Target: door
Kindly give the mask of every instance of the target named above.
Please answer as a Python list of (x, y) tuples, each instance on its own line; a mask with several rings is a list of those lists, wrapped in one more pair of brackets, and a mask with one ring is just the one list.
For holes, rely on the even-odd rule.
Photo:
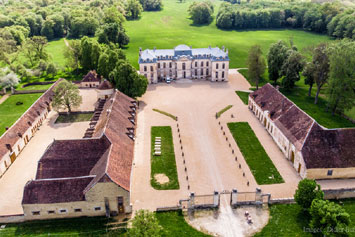
[(110, 217), (110, 212), (109, 201), (107, 197), (104, 198), (105, 205), (106, 217)]
[(10, 156), (11, 162), (12, 163), (15, 161), (16, 157), (16, 155), (14, 151)]
[(124, 210), (123, 197), (119, 197), (117, 198), (118, 202), (118, 213), (124, 213)]
[(183, 78), (186, 78), (186, 72), (184, 70), (183, 74)]
[(301, 164), (299, 164), (298, 171), (299, 174), (301, 170)]
[(294, 157), (295, 159), (294, 154), (294, 153), (295, 152), (291, 151), (291, 162), (294, 163)]

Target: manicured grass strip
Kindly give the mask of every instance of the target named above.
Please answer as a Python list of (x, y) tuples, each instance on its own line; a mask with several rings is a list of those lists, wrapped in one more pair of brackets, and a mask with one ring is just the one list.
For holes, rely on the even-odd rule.
[[(251, 86), (256, 86), (255, 82), (253, 81), (249, 78), (249, 74), (248, 69), (239, 69), (238, 72), (243, 75), (244, 78), (248, 81)], [(259, 81), (259, 87), (260, 87), (268, 83), (269, 81), (269, 76), (267, 68)]]
[[(8, 98), (1, 104), (0, 105), (0, 136), (6, 131), (5, 128), (10, 126), (17, 121), (28, 108), (41, 96), (41, 93), (38, 93), (34, 94), (30, 94), (12, 95)], [(17, 102), (24, 103), (22, 104), (16, 105)]]
[(253, 131), (247, 122), (238, 122), (236, 123), (229, 123), (227, 124), (232, 134), (248, 165), (255, 178), (256, 182), (260, 185), (264, 184), (268, 184), (283, 183), (284, 181), (267, 154)]
[(69, 114), (60, 114), (55, 122), (56, 123), (70, 123), (79, 122), (88, 121), (92, 118), (93, 114), (94, 113), (73, 113)]
[(176, 121), (177, 121), (177, 117), (167, 112), (157, 109), (153, 109), (153, 111), (160, 113), (169, 117), (175, 120)]
[(268, 224), (258, 233), (255, 234), (254, 237), (271, 237), (275, 236), (300, 237), (306, 237), (313, 235), (304, 231), (304, 228), (309, 228), (309, 216), (303, 212), (301, 207), (296, 204), (276, 204), (270, 206), (270, 216)]
[(126, 231), (125, 224), (118, 224), (114, 222), (114, 220), (103, 217), (82, 217), (84, 218), (63, 219), (36, 221), (12, 224), (6, 224), (6, 228), (0, 231), (0, 236), (31, 236), (35, 237), (40, 236), (114, 236), (123, 235)]
[(236, 92), (236, 93), (240, 98), (245, 105), (248, 105), (248, 100), (250, 92), (249, 94), (249, 92), (237, 91)]
[(229, 105), (227, 106), (218, 112), (217, 113), (216, 115), (218, 119), (224, 112), (225, 112), (231, 108), (232, 108), (233, 105)]
[(22, 90), (46, 90), (50, 88), (53, 84), (48, 84), (46, 85), (33, 85), (25, 87), (19, 86), (15, 89), (19, 91)]
[[(177, 171), (175, 157), (173, 139), (172, 134), (172, 130), (170, 126), (164, 126), (154, 127), (154, 125), (151, 129), (151, 184), (153, 188), (160, 190), (179, 189), (179, 184)], [(155, 137), (161, 137), (161, 156), (155, 156), (154, 153)], [(165, 174), (169, 178), (169, 182), (165, 184), (161, 184), (156, 181), (154, 177), (155, 174)]]
[(209, 236), (195, 229), (186, 222), (182, 213), (182, 211), (170, 211), (168, 212), (157, 212), (156, 215), (160, 225), (164, 228), (164, 232), (163, 236), (176, 237), (191, 236), (198, 237)]

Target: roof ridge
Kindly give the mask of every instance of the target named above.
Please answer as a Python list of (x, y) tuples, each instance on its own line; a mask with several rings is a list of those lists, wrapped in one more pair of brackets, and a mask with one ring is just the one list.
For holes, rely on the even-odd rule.
[(81, 176), (71, 177), (55, 178), (38, 179), (32, 180), (33, 181), (49, 181), (62, 180), (77, 179), (89, 178), (93, 178), (97, 176), (95, 175), (89, 175), (85, 176)]
[(302, 144), (300, 151), (302, 152), (302, 150), (304, 146), (304, 145), (306, 142), (310, 133), (311, 129), (313, 128), (314, 124), (318, 124), (315, 122), (315, 119), (312, 124), (309, 129), (308, 128), (307, 134)]

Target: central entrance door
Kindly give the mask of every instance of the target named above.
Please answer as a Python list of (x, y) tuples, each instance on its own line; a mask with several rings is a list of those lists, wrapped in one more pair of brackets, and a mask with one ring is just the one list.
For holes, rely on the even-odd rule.
[(183, 73), (183, 77), (185, 80), (186, 76), (186, 71), (184, 71)]
[(124, 213), (124, 212), (123, 197), (119, 197), (117, 198), (118, 204), (118, 213)]

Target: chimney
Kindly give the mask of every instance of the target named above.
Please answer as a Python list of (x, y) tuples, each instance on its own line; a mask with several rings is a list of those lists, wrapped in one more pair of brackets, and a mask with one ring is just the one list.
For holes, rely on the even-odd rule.
[(228, 47), (226, 50), (226, 54), (228, 55), (229, 51), (228, 52)]
[(209, 45), (208, 48), (211, 49), (211, 45)]
[(139, 56), (141, 56), (142, 52), (142, 48), (140, 46), (139, 48)]
[(225, 51), (225, 46), (222, 46), (222, 51)]
[(154, 52), (156, 49), (156, 47), (154, 47)]

